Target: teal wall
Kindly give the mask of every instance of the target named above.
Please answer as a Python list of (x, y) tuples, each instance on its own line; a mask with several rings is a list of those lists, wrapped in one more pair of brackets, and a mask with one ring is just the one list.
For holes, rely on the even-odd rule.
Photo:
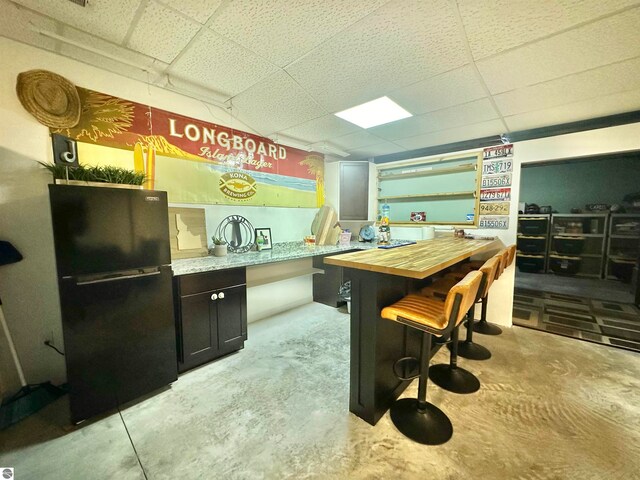
[(569, 213), (572, 207), (584, 209), (586, 203), (602, 203), (611, 204), (622, 203), (623, 196), (629, 193), (640, 191), (640, 154), (633, 157), (584, 160), (567, 163), (548, 164), (535, 166), (524, 165), (521, 171), (520, 202), (535, 203), (539, 205), (550, 205), (560, 213)]

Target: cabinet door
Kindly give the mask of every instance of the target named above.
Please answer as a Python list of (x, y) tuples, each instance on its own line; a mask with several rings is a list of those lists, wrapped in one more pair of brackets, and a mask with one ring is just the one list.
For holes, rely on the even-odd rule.
[(182, 345), (184, 362), (180, 369), (181, 371), (206, 362), (218, 356), (218, 333), (215, 320), (217, 304), (211, 297), (214, 291), (210, 291), (181, 297)]
[(223, 294), (223, 298), (219, 298), (216, 302), (217, 312), (216, 322), (217, 326), (217, 345), (220, 355), (225, 354), (243, 348), (244, 341), (247, 337), (246, 296), (246, 287), (243, 285), (234, 287), (222, 289), (217, 295)]
[(361, 162), (345, 163), (341, 163), (340, 168), (340, 220), (362, 220), (366, 221), (368, 217), (369, 175), (369, 162), (363, 161)]

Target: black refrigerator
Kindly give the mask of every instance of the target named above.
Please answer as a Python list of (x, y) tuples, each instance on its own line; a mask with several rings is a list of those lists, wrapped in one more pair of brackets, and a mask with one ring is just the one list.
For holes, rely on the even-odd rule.
[(166, 192), (82, 186), (49, 185), (66, 362), (70, 398), (71, 420), (76, 423), (165, 386), (177, 379), (177, 364), (167, 203)]

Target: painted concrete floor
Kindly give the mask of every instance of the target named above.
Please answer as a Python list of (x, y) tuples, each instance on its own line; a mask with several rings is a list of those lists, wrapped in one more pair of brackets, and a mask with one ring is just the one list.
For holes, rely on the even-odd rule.
[[(429, 399), (448, 414), (454, 426), (454, 436), (447, 444), (436, 447), (421, 446), (403, 437), (391, 423), (387, 413), (374, 428), (348, 412), (349, 318), (342, 312), (319, 304), (310, 304), (249, 326), (249, 341), (243, 351), (182, 376), (169, 390), (75, 429), (69, 428), (66, 397), (0, 434), (0, 466), (15, 466), (17, 479), (346, 479), (625, 479), (640, 478), (640, 354), (515, 327), (496, 337), (477, 336), (479, 341), (493, 351), (493, 357), (484, 363), (461, 360), (460, 364), (475, 373), (483, 383), (480, 391), (471, 395), (455, 395), (430, 384)], [(439, 350), (435, 361), (446, 361), (446, 349)], [(416, 395), (415, 381), (404, 395)]]
[(626, 283), (616, 280), (605, 280), (594, 278), (556, 275), (552, 273), (527, 273), (516, 270), (515, 281), (516, 288), (531, 290), (538, 290), (551, 293), (557, 293), (595, 299), (606, 300), (622, 303), (633, 303), (634, 299), (634, 294), (630, 283)]

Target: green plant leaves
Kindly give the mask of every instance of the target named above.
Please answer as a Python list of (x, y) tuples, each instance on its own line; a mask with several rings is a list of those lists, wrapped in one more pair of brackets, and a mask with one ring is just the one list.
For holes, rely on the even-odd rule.
[[(142, 185), (147, 179), (146, 174), (119, 167), (111, 166), (88, 166), (80, 165), (77, 167), (68, 170), (68, 179), (90, 182), (112, 183), (121, 184)], [(51, 163), (37, 162), (51, 172), (55, 179), (67, 179), (66, 166)]]

